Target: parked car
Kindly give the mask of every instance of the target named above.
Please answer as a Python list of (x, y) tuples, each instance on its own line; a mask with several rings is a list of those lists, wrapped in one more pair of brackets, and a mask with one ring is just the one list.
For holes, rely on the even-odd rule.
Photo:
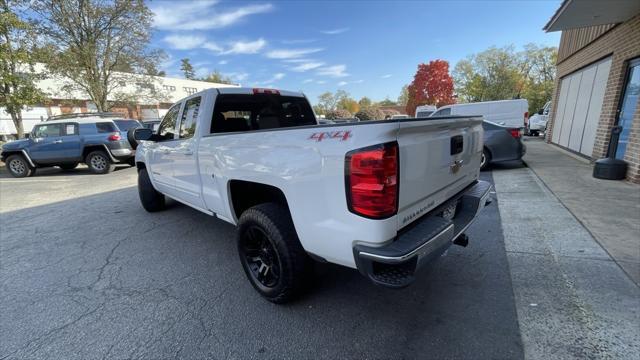
[(146, 128), (148, 128), (154, 131), (157, 131), (158, 128), (160, 123), (160, 120), (143, 120), (142, 122), (142, 126)]
[(512, 127), (507, 127), (487, 121), (483, 121), (484, 135), (484, 144), (481, 162), (481, 169), (486, 169), (490, 164), (505, 161), (520, 160), (524, 155), (526, 151), (526, 146), (522, 143), (521, 129)]
[(271, 89), (217, 88), (196, 93), (175, 104), (165, 115), (157, 132), (146, 129), (135, 129), (135, 138), (140, 141), (136, 155), (140, 201), (146, 210), (152, 212), (164, 209), (166, 196), (237, 226), (237, 243), (241, 264), (252, 286), (271, 302), (280, 303), (290, 299), (307, 283), (312, 258), (357, 269), (373, 283), (392, 288), (404, 287), (414, 281), (417, 269), (441, 254), (453, 243), (466, 246), (467, 238), (464, 232), (485, 205), (492, 185), (479, 179), (482, 144), (482, 119), (475, 117), (442, 118), (438, 121), (411, 119), (402, 121), (360, 122), (319, 126), (309, 103), (303, 93)]
[(467, 103), (448, 105), (441, 107), (431, 115), (431, 117), (459, 115), (473, 116), (471, 115), (483, 116), (484, 120), (490, 121), (497, 124), (513, 128), (525, 128), (528, 118), (528, 101), (525, 99), (517, 99), (515, 100), (508, 100)]
[(545, 104), (543, 108), (541, 109), (535, 114), (530, 117), (528, 123), (528, 127), (526, 133), (531, 136), (538, 136), (542, 133), (546, 131), (546, 128), (548, 120), (551, 103), (550, 101)]
[(70, 170), (76, 168), (80, 162), (86, 163), (92, 173), (103, 174), (110, 172), (116, 164), (123, 163), (133, 165), (135, 152), (131, 145), (136, 140), (128, 137), (128, 130), (138, 128), (142, 126), (138, 121), (129, 119), (116, 119), (97, 116), (87, 116), (83, 115), (75, 118), (68, 116), (62, 119), (52, 120), (41, 122), (34, 126), (29, 138), (10, 142), (3, 145), (0, 157), (6, 163), (9, 173), (15, 177), (24, 177), (34, 175), (37, 168), (42, 167), (58, 166), (64, 170)]
[(390, 119), (394, 120), (397, 119), (408, 119), (409, 117), (408, 115), (404, 114), (395, 114), (390, 116)]
[(421, 106), (417, 106), (416, 109), (415, 114), (415, 118), (421, 118), (428, 117), (432, 114), (437, 110), (436, 106), (432, 105), (423, 105)]

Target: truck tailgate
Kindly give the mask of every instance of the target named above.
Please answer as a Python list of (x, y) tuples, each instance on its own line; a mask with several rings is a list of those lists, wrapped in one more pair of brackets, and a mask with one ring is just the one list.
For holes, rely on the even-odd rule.
[(441, 119), (404, 121), (400, 121), (397, 139), (399, 150), (399, 173), (398, 229), (401, 229), (439, 205), (478, 179), (483, 135), (481, 118), (464, 117)]

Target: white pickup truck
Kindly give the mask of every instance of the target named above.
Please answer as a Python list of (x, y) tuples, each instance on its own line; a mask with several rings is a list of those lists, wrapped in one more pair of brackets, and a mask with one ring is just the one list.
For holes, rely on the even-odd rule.
[(465, 231), (488, 201), (491, 185), (478, 179), (483, 144), (482, 119), (474, 117), (452, 117), (392, 120), (320, 125), (303, 93), (267, 89), (225, 88), (207, 90), (194, 94), (174, 105), (167, 113), (156, 132), (149, 129), (136, 129), (133, 136), (140, 143), (136, 153), (139, 193), (143, 207), (150, 212), (163, 210), (166, 196), (237, 226), (237, 244), (241, 263), (251, 283), (258, 292), (272, 302), (280, 303), (289, 300), (304, 287), (315, 259), (355, 268), (376, 284), (394, 288), (404, 287), (412, 282), (419, 267), (442, 253), (453, 243), (467, 245)]

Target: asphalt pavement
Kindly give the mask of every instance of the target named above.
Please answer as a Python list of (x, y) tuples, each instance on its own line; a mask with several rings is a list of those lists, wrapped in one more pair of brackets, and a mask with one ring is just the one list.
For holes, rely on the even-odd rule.
[[(175, 202), (164, 212), (149, 214), (140, 207), (135, 186), (135, 169), (123, 169), (104, 176), (91, 175), (81, 168), (71, 173), (49, 170), (27, 179), (0, 178), (0, 358), (54, 358), (77, 359), (108, 358), (395, 358), (523, 358), (523, 349), (497, 201), (487, 208), (469, 230), (470, 244), (466, 249), (455, 246), (424, 271), (414, 285), (400, 291), (373, 286), (354, 270), (327, 264), (318, 264), (310, 291), (296, 302), (277, 306), (262, 299), (246, 280), (235, 249), (235, 227)], [(492, 182), (491, 172), (484, 172), (481, 177)]]

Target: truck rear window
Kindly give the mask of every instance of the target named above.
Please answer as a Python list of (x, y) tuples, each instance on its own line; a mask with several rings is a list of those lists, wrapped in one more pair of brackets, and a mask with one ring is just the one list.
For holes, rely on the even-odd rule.
[(317, 124), (314, 114), (307, 100), (303, 97), (285, 96), (273, 94), (222, 94), (217, 96), (211, 127), (211, 133), (221, 133), (283, 128)]

